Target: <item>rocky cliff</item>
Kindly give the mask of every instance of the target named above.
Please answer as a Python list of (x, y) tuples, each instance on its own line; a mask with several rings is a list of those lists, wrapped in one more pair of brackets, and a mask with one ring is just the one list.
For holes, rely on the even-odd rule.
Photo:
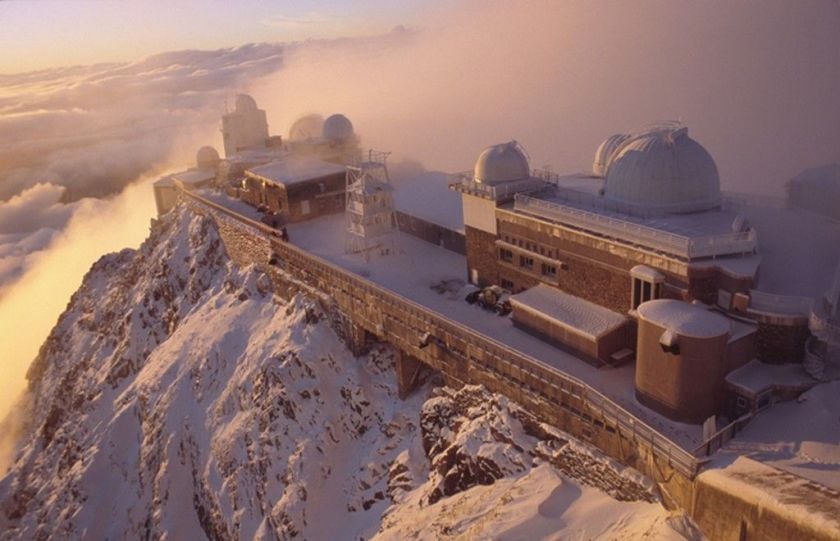
[(681, 538), (695, 535), (688, 521), (663, 510), (654, 489), (642, 476), (611, 461), (554, 428), (541, 424), (511, 401), (475, 386), (454, 390), (428, 383), (405, 402), (397, 398), (391, 349), (383, 344), (355, 359), (342, 344), (317, 306), (301, 296), (286, 301), (273, 294), (270, 281), (253, 269), (232, 265), (212, 221), (182, 211), (157, 222), (142, 247), (102, 257), (91, 269), (31, 367), (26, 428), (15, 462), (0, 482), (0, 539), (212, 539), (507, 538)]

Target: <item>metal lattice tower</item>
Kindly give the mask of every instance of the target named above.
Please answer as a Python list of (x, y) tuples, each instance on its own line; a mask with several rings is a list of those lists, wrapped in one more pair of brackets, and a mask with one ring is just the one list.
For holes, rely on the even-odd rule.
[(386, 162), (388, 153), (369, 150), (367, 155), (346, 166), (346, 235), (345, 252), (361, 254), (368, 260), (372, 254), (386, 255), (393, 250), (394, 217), (393, 188), (390, 183)]

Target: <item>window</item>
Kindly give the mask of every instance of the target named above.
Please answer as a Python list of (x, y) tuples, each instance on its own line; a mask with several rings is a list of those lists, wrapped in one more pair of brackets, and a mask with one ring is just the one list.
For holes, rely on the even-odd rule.
[(499, 249), (499, 257), (502, 261), (511, 262), (513, 261), (513, 255), (512, 251), (504, 248)]
[(531, 257), (520, 255), (519, 262), (520, 267), (522, 267), (528, 269), (533, 269), (534, 263), (534, 259)]
[(664, 275), (653, 269), (645, 266), (640, 265), (631, 269), (631, 307), (634, 311), (639, 305), (650, 300), (661, 298), (664, 279)]
[(549, 277), (556, 277), (557, 273), (557, 269), (556, 266), (545, 263), (542, 263), (541, 267), (541, 271), (542, 275)]
[(511, 281), (506, 279), (502, 279), (501, 282), (501, 287), (509, 291), (513, 291), (514, 289), (514, 283)]

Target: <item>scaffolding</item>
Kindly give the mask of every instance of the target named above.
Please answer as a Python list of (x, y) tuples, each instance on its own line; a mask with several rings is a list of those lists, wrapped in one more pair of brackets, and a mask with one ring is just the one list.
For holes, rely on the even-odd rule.
[(390, 182), (386, 162), (388, 153), (369, 150), (366, 155), (346, 166), (346, 233), (345, 252), (351, 254), (362, 254), (366, 261), (373, 255), (386, 255), (392, 252), (394, 247), (393, 234), (395, 230), (393, 195), (393, 188)]

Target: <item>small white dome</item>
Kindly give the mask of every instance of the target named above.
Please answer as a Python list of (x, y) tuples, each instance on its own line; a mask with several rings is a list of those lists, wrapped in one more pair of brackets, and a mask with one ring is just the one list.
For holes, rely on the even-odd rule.
[(333, 114), (324, 121), (322, 133), (324, 138), (333, 141), (342, 141), (353, 137), (354, 135), (353, 125), (347, 117), (341, 114)]
[(289, 132), (289, 139), (292, 141), (306, 141), (320, 136), (323, 130), (324, 120), (322, 116), (318, 114), (310, 114), (298, 118), (292, 125)]
[(211, 146), (203, 146), (197, 151), (196, 158), (197, 167), (202, 169), (205, 168), (211, 168), (216, 166), (220, 160), (220, 156), (217, 150)]
[(476, 182), (492, 185), (513, 181), (530, 179), (530, 166), (524, 151), (516, 141), (490, 146), (483, 150), (475, 164), (474, 173), (474, 178)]
[(653, 129), (630, 138), (622, 145), (607, 167), (604, 195), (606, 199), (642, 206), (657, 207), (668, 212), (692, 212), (711, 209), (720, 204), (720, 184), (716, 164), (706, 149), (687, 135), (687, 127), (664, 127)]
[(257, 105), (254, 99), (250, 95), (242, 94), (238, 94), (236, 100), (235, 109), (239, 112), (251, 112), (257, 110)]
[(592, 168), (593, 174), (600, 177), (606, 176), (610, 163), (617, 153), (623, 143), (631, 136), (627, 134), (614, 134), (600, 144), (596, 152)]

